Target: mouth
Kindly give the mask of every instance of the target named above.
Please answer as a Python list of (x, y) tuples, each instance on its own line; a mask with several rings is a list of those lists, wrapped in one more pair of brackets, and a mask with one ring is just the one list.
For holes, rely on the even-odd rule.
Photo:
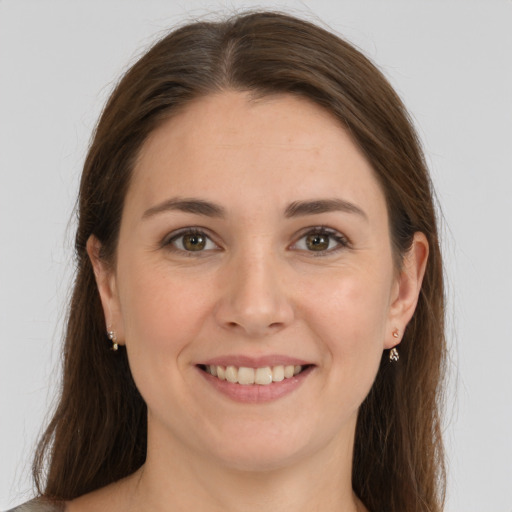
[(199, 364), (199, 369), (220, 381), (226, 381), (233, 384), (239, 384), (245, 386), (268, 386), (274, 383), (278, 383), (296, 377), (312, 367), (313, 365), (308, 364), (304, 365), (284, 365), (266, 366), (254, 368), (250, 367), (229, 365), (225, 366), (221, 365), (209, 365)]

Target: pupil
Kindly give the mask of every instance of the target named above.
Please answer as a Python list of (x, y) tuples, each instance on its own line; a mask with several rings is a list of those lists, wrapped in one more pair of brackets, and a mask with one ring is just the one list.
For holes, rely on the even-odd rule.
[(205, 246), (205, 239), (202, 235), (194, 234), (192, 235), (185, 235), (184, 240), (184, 245), (187, 250), (193, 251), (197, 251), (202, 250)]
[(308, 248), (317, 251), (326, 250), (329, 245), (329, 237), (324, 235), (315, 234), (308, 236), (306, 241)]

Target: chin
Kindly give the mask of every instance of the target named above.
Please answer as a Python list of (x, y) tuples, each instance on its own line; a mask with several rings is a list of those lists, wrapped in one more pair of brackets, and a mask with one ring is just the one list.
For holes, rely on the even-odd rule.
[(309, 429), (303, 430), (290, 428), (290, 425), (267, 425), (259, 423), (258, 428), (253, 425), (234, 429), (229, 432), (224, 431), (224, 435), (216, 442), (210, 444), (210, 455), (223, 466), (236, 471), (253, 472), (266, 472), (278, 470), (292, 465), (319, 451), (324, 443), (321, 435), (313, 437), (308, 434)]

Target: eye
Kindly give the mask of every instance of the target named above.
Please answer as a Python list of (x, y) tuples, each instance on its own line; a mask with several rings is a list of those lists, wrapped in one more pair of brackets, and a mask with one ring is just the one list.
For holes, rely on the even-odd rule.
[(177, 251), (192, 252), (201, 252), (220, 249), (211, 239), (211, 238), (202, 231), (195, 229), (188, 229), (173, 234), (164, 241), (163, 245), (171, 248)]
[(327, 253), (332, 253), (349, 245), (348, 240), (339, 232), (329, 228), (319, 227), (311, 230), (306, 233), (294, 244), (292, 248), (304, 251), (316, 253), (320, 255)]

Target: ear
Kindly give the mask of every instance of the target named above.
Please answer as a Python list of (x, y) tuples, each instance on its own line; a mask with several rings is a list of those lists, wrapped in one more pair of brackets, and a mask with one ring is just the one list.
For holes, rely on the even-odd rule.
[(402, 338), (406, 327), (413, 315), (417, 304), (426, 267), (429, 250), (428, 242), (425, 235), (421, 232), (416, 232), (410, 250), (404, 255), (402, 267), (393, 287), (388, 323), (388, 327), (385, 339), (385, 348), (389, 349), (399, 344)]
[(124, 329), (117, 290), (116, 277), (114, 271), (101, 256), (101, 242), (92, 234), (87, 241), (86, 248), (88, 255), (92, 265), (102, 305), (105, 318), (105, 323), (108, 330), (113, 330), (116, 334), (117, 344), (123, 344), (124, 338)]

